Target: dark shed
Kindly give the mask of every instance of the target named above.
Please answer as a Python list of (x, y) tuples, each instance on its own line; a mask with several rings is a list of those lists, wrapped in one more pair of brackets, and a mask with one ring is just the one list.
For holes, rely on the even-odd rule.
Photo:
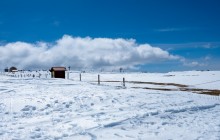
[(14, 72), (18, 71), (16, 67), (12, 66), (11, 68), (10, 66), (9, 72)]
[(64, 78), (65, 80), (65, 74), (66, 68), (64, 67), (53, 67), (50, 69), (51, 75), (51, 77), (54, 78)]
[(4, 69), (5, 72), (9, 72), (9, 69), (7, 68)]

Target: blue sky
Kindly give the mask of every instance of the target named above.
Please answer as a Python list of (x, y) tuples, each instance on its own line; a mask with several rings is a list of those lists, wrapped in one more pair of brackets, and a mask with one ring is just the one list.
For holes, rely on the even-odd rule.
[(106, 38), (113, 39), (121, 38), (126, 39), (135, 39), (137, 44), (149, 44), (154, 47), (158, 47), (172, 55), (178, 56), (180, 58), (175, 61), (153, 61), (149, 63), (142, 62), (133, 64), (143, 71), (161, 71), (184, 70), (199, 70), (203, 69), (220, 70), (220, 64), (218, 64), (220, 57), (218, 52), (220, 52), (220, 1), (218, 0), (0, 0), (0, 43), (1, 47), (5, 47), (10, 43), (19, 41), (28, 43), (45, 42), (53, 43), (60, 39), (65, 35), (76, 37)]

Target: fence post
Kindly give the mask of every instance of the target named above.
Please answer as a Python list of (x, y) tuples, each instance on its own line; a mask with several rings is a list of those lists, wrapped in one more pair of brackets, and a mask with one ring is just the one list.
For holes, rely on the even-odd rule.
[(123, 78), (123, 87), (125, 87), (125, 78)]
[(98, 85), (100, 85), (100, 75), (98, 75)]
[(69, 79), (69, 71), (66, 71), (65, 74), (68, 76), (64, 79)]
[(79, 76), (80, 80), (81, 82), (81, 72)]

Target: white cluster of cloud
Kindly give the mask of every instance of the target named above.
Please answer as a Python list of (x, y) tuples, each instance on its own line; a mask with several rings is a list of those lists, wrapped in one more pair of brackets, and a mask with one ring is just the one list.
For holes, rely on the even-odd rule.
[(20, 42), (8, 43), (0, 46), (0, 65), (2, 69), (6, 67), (15, 66), (21, 69), (47, 69), (53, 66), (71, 66), (72, 68), (81, 69), (85, 68), (90, 69), (113, 68), (117, 68), (121, 67), (126, 68), (135, 68), (135, 66), (140, 65), (162, 61), (175, 60), (179, 59), (179, 57), (170, 54), (166, 51), (156, 47), (153, 47), (148, 44), (138, 44), (135, 40), (131, 39), (127, 39), (93, 38), (88, 37), (84, 38), (78, 37), (73, 37), (68, 35), (64, 35), (63, 37), (52, 44), (50, 43), (40, 42), (32, 44), (30, 43)]
[(160, 32), (171, 32), (184, 31), (192, 29), (190, 28), (164, 28), (160, 29), (156, 29), (155, 31)]
[(188, 60), (182, 57), (180, 60), (182, 62), (183, 66), (192, 67), (196, 68), (197, 67), (206, 67), (207, 65), (207, 63), (204, 63), (204, 60), (206, 60), (206, 58), (204, 58), (203, 62), (201, 62), (193, 60)]

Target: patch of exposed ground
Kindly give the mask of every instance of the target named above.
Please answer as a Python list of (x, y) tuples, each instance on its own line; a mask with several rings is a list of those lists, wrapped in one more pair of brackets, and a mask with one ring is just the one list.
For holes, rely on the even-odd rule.
[[(158, 88), (142, 87), (130, 87), (133, 88), (139, 88), (153, 90), (171, 91), (187, 91), (200, 94), (205, 94), (217, 96), (220, 96), (220, 90), (216, 90), (204, 89), (193, 88), (189, 88), (188, 85), (179, 84), (173, 83), (163, 83), (149, 82), (133, 81), (126, 81), (126, 83), (137, 84), (148, 84), (157, 85), (170, 86), (174, 86), (178, 87), (178, 89), (164, 88)], [(123, 82), (121, 81), (100, 81), (103, 82)]]
[(139, 84), (148, 84), (159, 85), (172, 86), (183, 87), (187, 87), (189, 86), (181, 84), (171, 83), (161, 83), (151, 82), (147, 82), (133, 81), (127, 81), (128, 83)]

